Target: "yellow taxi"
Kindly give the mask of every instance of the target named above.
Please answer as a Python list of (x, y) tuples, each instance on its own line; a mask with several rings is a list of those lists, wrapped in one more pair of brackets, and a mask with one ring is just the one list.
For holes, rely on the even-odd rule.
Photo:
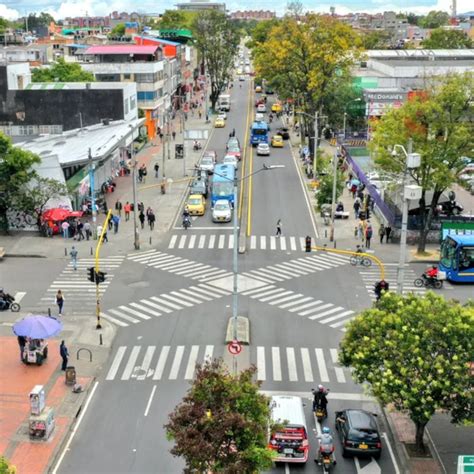
[(277, 147), (282, 148), (284, 147), (284, 141), (282, 136), (280, 135), (274, 135), (271, 140), (271, 146), (277, 148)]
[(255, 88), (255, 92), (257, 93), (261, 93), (262, 91), (262, 87), (259, 85), (258, 84)]
[(277, 102), (278, 103), (274, 103), (271, 108), (272, 112), (277, 113), (282, 112), (283, 108), (281, 104)]
[(190, 215), (196, 215), (201, 216), (205, 214), (205, 199), (203, 195), (197, 194), (191, 194), (186, 202), (186, 206), (188, 210)]
[(219, 117), (215, 120), (214, 127), (217, 128), (224, 128), (225, 126), (225, 119), (221, 117)]

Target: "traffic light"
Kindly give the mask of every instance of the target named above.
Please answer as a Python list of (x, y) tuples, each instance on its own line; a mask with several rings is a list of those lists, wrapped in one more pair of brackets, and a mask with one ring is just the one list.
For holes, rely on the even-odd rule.
[(106, 277), (106, 273), (104, 272), (99, 271), (96, 275), (96, 283), (101, 283), (105, 281)]
[(311, 236), (306, 236), (305, 243), (305, 251), (309, 253), (310, 251), (311, 253)]
[(88, 280), (91, 282), (95, 282), (95, 271), (94, 267), (90, 267), (89, 269), (88, 267)]

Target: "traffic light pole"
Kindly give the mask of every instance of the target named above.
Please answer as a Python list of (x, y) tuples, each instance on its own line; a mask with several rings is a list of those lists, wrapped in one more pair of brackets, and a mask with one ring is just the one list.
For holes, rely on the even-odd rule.
[(105, 233), (107, 232), (109, 220), (110, 220), (112, 215), (112, 211), (113, 210), (109, 209), (106, 219), (103, 225), (102, 232), (98, 239), (98, 241), (95, 252), (95, 272), (96, 294), (96, 316), (97, 320), (96, 329), (102, 329), (100, 316), (101, 312), (100, 307), (100, 301), (99, 280), (98, 276), (99, 272), (99, 255)]

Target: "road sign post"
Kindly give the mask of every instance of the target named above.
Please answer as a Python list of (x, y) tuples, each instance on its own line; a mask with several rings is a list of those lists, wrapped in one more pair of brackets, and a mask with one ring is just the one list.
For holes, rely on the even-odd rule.
[(242, 347), (241, 343), (237, 340), (234, 339), (233, 341), (229, 343), (227, 347), (230, 354), (235, 355), (233, 356), (240, 354), (241, 350), (242, 352)]

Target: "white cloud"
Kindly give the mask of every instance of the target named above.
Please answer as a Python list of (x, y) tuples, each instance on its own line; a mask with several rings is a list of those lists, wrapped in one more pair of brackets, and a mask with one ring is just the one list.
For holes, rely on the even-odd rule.
[(10, 20), (14, 20), (20, 16), (18, 11), (13, 9), (8, 8), (5, 4), (0, 4), (0, 17)]

